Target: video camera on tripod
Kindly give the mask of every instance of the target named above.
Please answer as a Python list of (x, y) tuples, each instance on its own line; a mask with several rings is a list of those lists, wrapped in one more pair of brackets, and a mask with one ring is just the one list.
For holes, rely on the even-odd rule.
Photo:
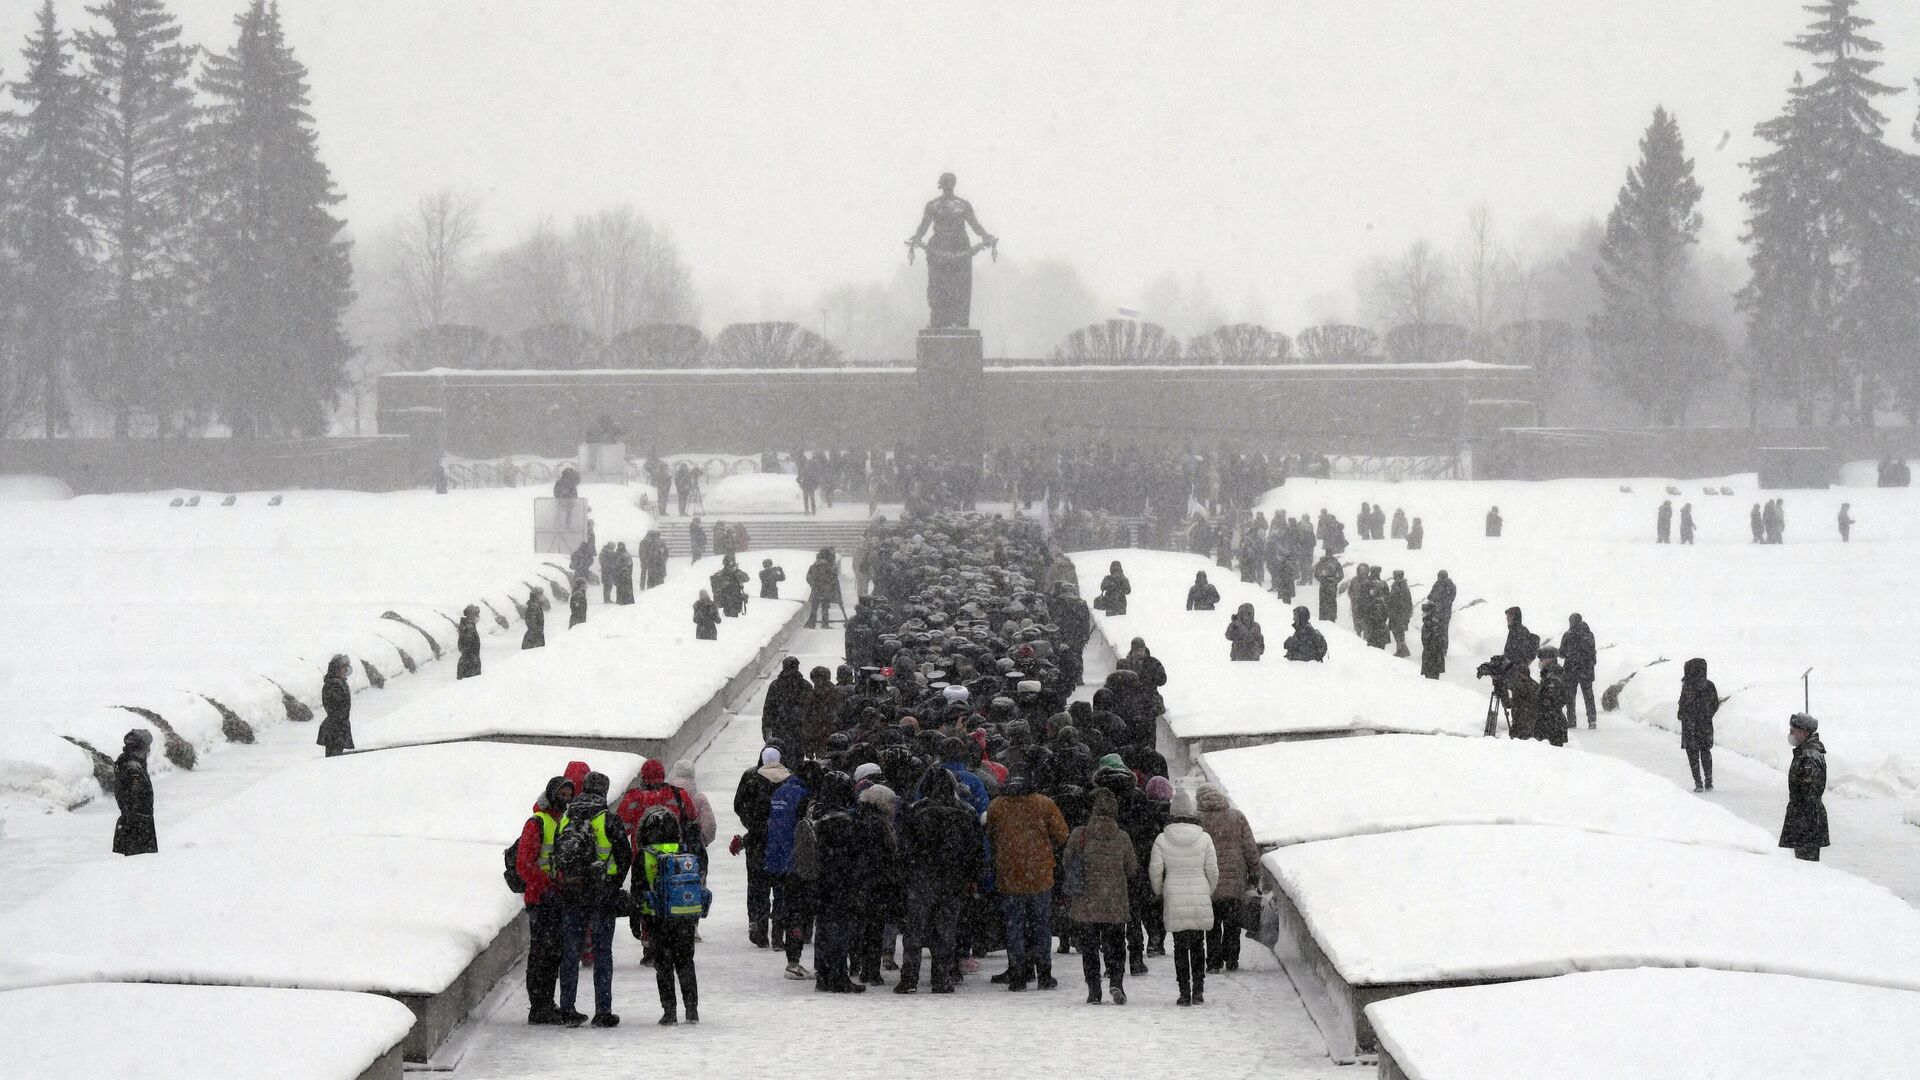
[(1507, 677), (1513, 665), (1509, 657), (1503, 654), (1493, 656), (1475, 668), (1475, 677), (1492, 679), (1492, 684), (1484, 726), (1484, 735), (1491, 737), (1496, 734), (1498, 718), (1504, 715), (1511, 731), (1511, 714), (1506, 692)]

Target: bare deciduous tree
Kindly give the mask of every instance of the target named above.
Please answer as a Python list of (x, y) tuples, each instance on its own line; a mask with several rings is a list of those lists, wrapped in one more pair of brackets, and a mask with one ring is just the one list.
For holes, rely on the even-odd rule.
[(455, 321), (456, 308), (468, 286), (473, 257), (481, 238), (478, 200), (470, 194), (444, 188), (420, 197), (397, 225), (391, 276), (418, 330), (435, 328)]
[(1444, 260), (1427, 240), (1414, 241), (1399, 257), (1377, 261), (1370, 281), (1368, 302), (1377, 323), (1384, 325), (1420, 324), (1447, 321), (1455, 306), (1453, 277)]
[(1471, 336), (1472, 359), (1486, 361), (1492, 355), (1495, 330), (1505, 318), (1503, 301), (1511, 294), (1516, 274), (1513, 259), (1500, 243), (1494, 228), (1491, 211), (1483, 204), (1469, 210), (1465, 238), (1459, 258), (1461, 287), (1466, 309), (1464, 313)]
[(622, 205), (577, 218), (570, 237), (569, 250), (588, 328), (604, 341), (643, 323), (687, 322), (694, 317), (689, 275), (670, 236), (630, 206)]

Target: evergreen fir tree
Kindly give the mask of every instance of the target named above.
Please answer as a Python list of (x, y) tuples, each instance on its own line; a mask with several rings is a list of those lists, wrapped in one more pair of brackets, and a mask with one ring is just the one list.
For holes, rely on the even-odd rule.
[(92, 105), (86, 82), (72, 69), (66, 38), (59, 32), (52, 0), (43, 0), (37, 28), (26, 43), (24, 79), (11, 85), (12, 95), (24, 108), (13, 156), (13, 181), (4, 224), (6, 243), (15, 258), (17, 309), (17, 360), (23, 385), (30, 387), (44, 436), (51, 438), (69, 417), (68, 365), (76, 342), (86, 340), (92, 290), (94, 242), (85, 217), (97, 192), (99, 174), (87, 141)]
[(1604, 312), (1592, 318), (1589, 331), (1604, 376), (1643, 411), (1670, 423), (1682, 420), (1687, 403), (1722, 357), (1700, 343), (1712, 339), (1680, 319), (1680, 298), (1686, 282), (1691, 248), (1696, 244), (1703, 220), (1697, 209), (1702, 193), (1676, 121), (1662, 108), (1657, 108), (1640, 145), (1641, 159), (1629, 172), (1607, 221), (1597, 274), (1605, 305)]
[(134, 411), (150, 411), (166, 422), (191, 401), (178, 376), (189, 321), (183, 264), (193, 217), (189, 152), (196, 105), (189, 79), (197, 49), (180, 41), (180, 27), (160, 0), (107, 0), (86, 9), (106, 26), (78, 33), (76, 40), (91, 94), (96, 97), (90, 142), (104, 181), (91, 215), (94, 232), (106, 246), (109, 282), (102, 329), (101, 364), (93, 373), (99, 394), (112, 413), (115, 436), (128, 436)]
[(207, 212), (201, 246), (207, 316), (204, 346), (219, 413), (236, 436), (290, 433), (323, 434), (332, 399), (344, 385), (344, 367), (353, 352), (340, 323), (352, 298), (349, 244), (338, 237), (344, 225), (328, 211), (340, 199), (318, 155), (305, 71), (286, 44), (276, 6), (255, 0), (236, 20), (240, 35), (230, 51), (209, 60), (199, 86), (210, 99), (208, 121), (201, 132)]
[[(1790, 46), (1815, 57), (1819, 77), (1809, 84), (1797, 77), (1782, 114), (1759, 125), (1756, 132), (1774, 148), (1748, 165), (1756, 180), (1748, 195), (1751, 280), (1739, 299), (1750, 320), (1750, 339), (1766, 388), (1795, 405), (1797, 422), (1811, 423), (1816, 404), (1825, 397), (1829, 419), (1869, 417), (1878, 386), (1898, 382), (1897, 308), (1903, 292), (1910, 291), (1914, 233), (1909, 160), (1883, 141), (1885, 119), (1873, 101), (1899, 91), (1872, 79), (1881, 45), (1863, 35), (1872, 22), (1856, 14), (1857, 0), (1828, 0), (1807, 8), (1815, 19)], [(1855, 385), (1860, 383), (1862, 408), (1855, 409)]]

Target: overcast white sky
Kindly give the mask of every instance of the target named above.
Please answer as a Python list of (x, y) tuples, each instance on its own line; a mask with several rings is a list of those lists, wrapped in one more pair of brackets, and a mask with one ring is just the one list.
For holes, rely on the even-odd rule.
[[(311, 70), (321, 140), (357, 234), (379, 231), (418, 193), (448, 184), (481, 194), (491, 239), (506, 242), (543, 214), (560, 218), (625, 199), (672, 229), (693, 267), (711, 325), (806, 302), (828, 284), (889, 276), (938, 173), (949, 168), (1010, 255), (1070, 258), (1117, 304), (1162, 272), (1201, 276), (1229, 308), (1253, 297), (1275, 326), (1298, 325), (1314, 295), (1345, 291), (1356, 261), (1422, 237), (1453, 245), (1469, 205), (1487, 202), (1509, 235), (1605, 212), (1656, 102), (1675, 110), (1699, 166), (1711, 243), (1733, 245), (1755, 123), (1778, 110), (1798, 56), (1781, 46), (1806, 20), (1799, 3), (1774, 0), (1272, 0), (1262, 3), (772, 3), (504, 2), (500, 0), (281, 0), (290, 40)], [(1889, 107), (1900, 143), (1908, 146), (1920, 66), (1920, 2), (1867, 0), (1887, 48), (1885, 79), (1909, 89)], [(173, 0), (190, 38), (224, 49), (241, 0)], [(15, 77), (33, 0), (0, 1), (5, 76)], [(57, 0), (64, 21), (85, 20), (81, 0)]]

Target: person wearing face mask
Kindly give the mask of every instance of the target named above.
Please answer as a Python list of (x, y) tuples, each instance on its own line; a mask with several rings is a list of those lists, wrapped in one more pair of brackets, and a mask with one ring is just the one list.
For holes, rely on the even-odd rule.
[(1796, 859), (1819, 862), (1821, 848), (1830, 846), (1828, 820), (1823, 800), (1827, 777), (1825, 749), (1818, 733), (1818, 720), (1804, 713), (1796, 713), (1790, 718), (1788, 740), (1793, 749), (1793, 757), (1788, 772), (1788, 799), (1779, 846), (1793, 849)]

